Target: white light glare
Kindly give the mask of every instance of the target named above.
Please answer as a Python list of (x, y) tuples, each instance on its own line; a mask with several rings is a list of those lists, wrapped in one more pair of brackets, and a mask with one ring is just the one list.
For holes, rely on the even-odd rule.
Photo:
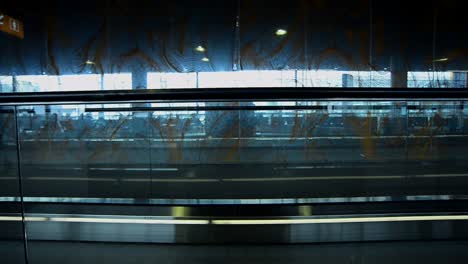
[(449, 61), (449, 58), (440, 58), (442, 59), (437, 59), (433, 61), (435, 62), (444, 62)]
[(270, 225), (293, 224), (330, 224), (353, 223), (361, 223), (384, 222), (401, 222), (424, 221), (445, 221), (464, 220), (468, 220), (468, 215), (442, 215), (440, 216), (404, 216), (382, 217), (363, 217), (341, 218), (306, 219), (270, 219), (235, 220), (213, 220), (211, 224), (222, 225)]
[[(424, 216), (398, 216), (376, 217), (362, 217), (306, 219), (217, 219), (213, 220), (191, 219), (159, 219), (111, 218), (89, 217), (26, 217), (25, 220), (29, 222), (58, 222), (81, 223), (102, 223), (125, 224), (158, 224), (181, 225), (206, 225), (210, 224), (219, 225), (281, 225), (304, 224), (334, 224), (357, 223), (397, 222), (432, 221), (447, 221), (468, 220), (468, 215), (428, 215)], [(22, 217), (15, 217), (1, 216), (0, 221), (22, 221)]]
[(206, 51), (206, 49), (202, 46), (200, 45), (198, 46), (194, 49), (198, 52), (202, 52), (201, 53)]
[(279, 36), (283, 36), (287, 35), (288, 31), (287, 33), (287, 30), (283, 29), (279, 29), (276, 31), (276, 35)]

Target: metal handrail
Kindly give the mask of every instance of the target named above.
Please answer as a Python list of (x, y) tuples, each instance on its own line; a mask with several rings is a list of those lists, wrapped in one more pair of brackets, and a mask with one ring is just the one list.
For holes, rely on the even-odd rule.
[(0, 95), (0, 105), (42, 105), (65, 104), (96, 103), (142, 103), (156, 101), (179, 102), (197, 102), (254, 101), (305, 101), (309, 100), (320, 101), (422, 101), (468, 100), (468, 89), (426, 89), (362, 88), (358, 89), (354, 88), (221, 88), (219, 89), (175, 89), (153, 90), (131, 90), (109, 91), (63, 92), (17, 93), (6, 93)]

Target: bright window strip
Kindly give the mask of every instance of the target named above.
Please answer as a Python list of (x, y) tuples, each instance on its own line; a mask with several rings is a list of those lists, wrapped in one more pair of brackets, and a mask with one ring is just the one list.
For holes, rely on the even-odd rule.
[(9, 93), (13, 92), (13, 80), (12, 76), (0, 76), (0, 93)]
[(451, 82), (453, 74), (452, 72), (408, 72), (408, 88), (448, 88)]
[(285, 70), (287, 71), (250, 71), (228, 72), (203, 72), (199, 73), (199, 88), (226, 88), (231, 87), (235, 88), (262, 87), (296, 87), (296, 71)]
[(16, 78), (18, 86), (17, 85), (18, 92), (60, 92), (83, 91), (115, 90), (132, 90), (132, 77), (131, 73), (122, 73), (120, 74), (105, 74), (104, 76), (97, 74), (64, 75), (59, 76), (45, 75), (27, 75), (17, 76)]
[(176, 89), (181, 88), (197, 88), (197, 73), (148, 73), (147, 78), (147, 85), (148, 89), (165, 89), (172, 88)]
[(132, 74), (130, 73), (121, 73), (117, 74), (105, 74), (103, 77), (104, 84), (103, 86), (103, 90), (131, 90), (132, 88)]

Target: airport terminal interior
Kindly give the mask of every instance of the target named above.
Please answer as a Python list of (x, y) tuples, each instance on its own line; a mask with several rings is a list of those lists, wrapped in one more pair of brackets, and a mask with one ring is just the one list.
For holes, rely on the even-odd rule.
[(158, 0), (48, 1), (2, 0), (0, 4), (0, 264), (156, 263), (215, 264), (309, 263), (354, 264), (380, 263), (468, 263), (468, 23), (465, 18), (468, 13), (462, 0), (405, 1), (399, 0), (217, 0)]

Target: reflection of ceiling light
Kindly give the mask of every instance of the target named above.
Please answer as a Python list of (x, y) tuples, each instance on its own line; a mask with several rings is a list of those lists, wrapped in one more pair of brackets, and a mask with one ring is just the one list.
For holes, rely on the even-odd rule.
[(94, 65), (95, 63), (95, 62), (88, 60), (85, 62), (85, 64), (90, 65)]
[(200, 60), (204, 62), (208, 62), (211, 60), (209, 58), (205, 57)]
[(287, 30), (283, 29), (278, 29), (275, 34), (278, 36), (282, 36), (287, 35), (288, 31), (287, 33)]
[(437, 215), (435, 216), (399, 216), (377, 217), (362, 217), (340, 218), (325, 218), (303, 219), (242, 219), (214, 220), (210, 223), (217, 225), (274, 225), (297, 224), (315, 224), (360, 223), (394, 222), (403, 222), (426, 221), (451, 221), (468, 220), (468, 215)]
[(198, 52), (204, 52), (207, 50), (202, 46), (200, 45), (198, 46), (194, 49)]
[(445, 62), (449, 60), (449, 58), (443, 58), (439, 59), (433, 61), (435, 62)]

